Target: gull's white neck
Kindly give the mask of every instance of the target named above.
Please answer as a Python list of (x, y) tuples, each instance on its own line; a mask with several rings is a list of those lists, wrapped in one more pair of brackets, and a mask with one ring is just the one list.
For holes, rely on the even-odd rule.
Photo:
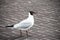
[(32, 16), (29, 12), (28, 18), (26, 19), (30, 20), (34, 20), (33, 14)]
[(34, 16), (29, 13), (28, 17), (30, 18)]

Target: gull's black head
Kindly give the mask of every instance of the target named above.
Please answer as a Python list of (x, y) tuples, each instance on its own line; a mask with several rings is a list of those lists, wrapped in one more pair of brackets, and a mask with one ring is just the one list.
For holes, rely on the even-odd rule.
[(29, 11), (32, 16), (35, 12), (33, 11)]

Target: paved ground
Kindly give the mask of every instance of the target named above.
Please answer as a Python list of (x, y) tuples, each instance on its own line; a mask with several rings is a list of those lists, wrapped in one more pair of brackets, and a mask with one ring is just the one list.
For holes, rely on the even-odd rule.
[[(0, 0), (0, 40), (60, 40), (60, 0)], [(38, 12), (36, 13), (38, 14), (34, 15), (35, 19), (35, 23), (33, 27), (29, 30), (29, 35), (31, 35), (27, 38), (25, 34), (25, 31), (23, 31), (23, 37), (19, 37), (19, 30), (13, 30), (9, 28), (3, 28), (7, 25), (10, 25), (15, 24), (26, 18), (27, 18), (28, 12), (30, 10), (32, 10)]]

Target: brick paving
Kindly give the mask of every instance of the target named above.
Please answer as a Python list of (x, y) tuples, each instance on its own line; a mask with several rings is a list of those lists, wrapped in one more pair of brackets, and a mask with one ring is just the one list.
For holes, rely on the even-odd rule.
[[(60, 0), (0, 0), (0, 40), (60, 40), (60, 10), (59, 12), (60, 8)], [(6, 25), (10, 25), (15, 24), (26, 18), (27, 18), (28, 14), (29, 9), (30, 10), (36, 11), (36, 13), (38, 14), (34, 15), (35, 19), (35, 23), (33, 27), (29, 30), (29, 35), (31, 35), (27, 38), (25, 34), (25, 31), (23, 31), (23, 37), (19, 37), (20, 33), (19, 35), (19, 30), (15, 30), (14, 28), (14, 30), (10, 28), (5, 28)]]

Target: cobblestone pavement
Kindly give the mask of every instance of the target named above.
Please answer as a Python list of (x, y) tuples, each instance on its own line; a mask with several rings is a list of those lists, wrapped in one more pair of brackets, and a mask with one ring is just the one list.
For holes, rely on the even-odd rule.
[[(60, 40), (60, 0), (0, 0), (0, 40)], [(29, 35), (31, 35), (27, 38), (25, 34), (25, 31), (23, 31), (23, 37), (19, 37), (20, 33), (19, 35), (19, 30), (14, 30), (16, 29), (12, 30), (11, 28), (5, 28), (6, 25), (10, 25), (15, 24), (26, 18), (27, 18), (28, 14), (29, 9), (30, 10), (36, 11), (36, 13), (38, 14), (34, 15), (35, 19), (35, 23), (33, 27), (29, 30)]]

